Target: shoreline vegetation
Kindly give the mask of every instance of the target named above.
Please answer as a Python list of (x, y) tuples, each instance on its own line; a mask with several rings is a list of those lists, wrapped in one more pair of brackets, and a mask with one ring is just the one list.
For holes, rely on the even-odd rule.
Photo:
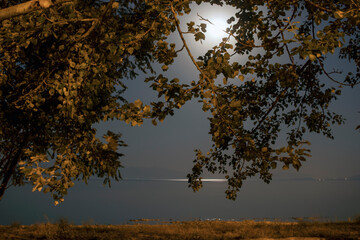
[(291, 222), (265, 221), (256, 221), (252, 220), (236, 221), (208, 220), (200, 221), (185, 221), (163, 222), (152, 219), (147, 219), (131, 220), (129, 224), (119, 225), (100, 225), (92, 224), (74, 225), (70, 223), (65, 219), (61, 219), (56, 223), (41, 223), (30, 225), (21, 225), (17, 222), (10, 225), (0, 225), (0, 239), (26, 239), (59, 240), (103, 240), (107, 239), (144, 240), (203, 240), (257, 239), (306, 239), (310, 240), (321, 239), (355, 239), (360, 240), (360, 216), (348, 221), (325, 222), (319, 221), (302, 221), (302, 220)]

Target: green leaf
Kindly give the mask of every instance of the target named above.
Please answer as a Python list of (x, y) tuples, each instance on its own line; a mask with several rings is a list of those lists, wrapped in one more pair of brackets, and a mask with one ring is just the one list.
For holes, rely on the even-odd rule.
[(337, 19), (343, 19), (345, 15), (345, 13), (343, 11), (339, 10), (335, 12), (334, 13), (334, 17)]
[(134, 50), (134, 48), (130, 47), (131, 48), (127, 48), (127, 51), (129, 54), (133, 54)]
[(271, 162), (271, 167), (272, 169), (276, 169), (277, 165), (277, 163), (275, 162)]
[(201, 40), (205, 40), (205, 34), (201, 32), (197, 32), (195, 35), (195, 40), (197, 41)]
[(169, 65), (163, 65), (162, 68), (163, 71), (167, 71), (169, 67), (167, 66)]
[(202, 23), (200, 24), (201, 30), (202, 32), (206, 32), (206, 27), (208, 26), (204, 23)]
[(153, 125), (156, 126), (157, 126), (157, 123), (155, 119), (153, 119), (152, 122)]
[(284, 170), (288, 170), (289, 168), (289, 166), (287, 165), (285, 165), (281, 168)]
[(142, 103), (143, 102), (139, 99), (135, 101), (134, 104), (137, 108), (141, 108)]
[(210, 98), (212, 95), (211, 91), (210, 90), (205, 92), (204, 92), (203, 96), (206, 98)]
[(143, 110), (145, 114), (146, 113), (149, 113), (151, 110), (150, 106), (146, 105)]
[(309, 54), (309, 59), (312, 61), (316, 60), (316, 56), (312, 54)]

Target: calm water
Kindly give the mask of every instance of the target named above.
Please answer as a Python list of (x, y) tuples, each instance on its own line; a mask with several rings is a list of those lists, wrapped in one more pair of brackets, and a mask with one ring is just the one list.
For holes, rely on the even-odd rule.
[(240, 220), (245, 218), (256, 219), (277, 219), (288, 220), (294, 217), (317, 217), (335, 220), (345, 220), (350, 217), (360, 214), (360, 181), (274, 181), (268, 185), (259, 181), (250, 181), (246, 182), (236, 201), (226, 200), (224, 194), (226, 183), (222, 182), (205, 182), (204, 187), (200, 192), (194, 193), (187, 186), (187, 182), (179, 181), (124, 181), (114, 184), (111, 189), (102, 186), (101, 182), (93, 181), (88, 185), (79, 184), (70, 191), (63, 204), (54, 207), (49, 196), (42, 193), (32, 193), (30, 187), (17, 188), (9, 189), (0, 205), (0, 224), (9, 224), (15, 221), (25, 224), (30, 224), (38, 222), (55, 221), (62, 217), (67, 218), (70, 222), (78, 224), (86, 223), (109, 224), (116, 224), (125, 223), (132, 219), (146, 218), (168, 220), (214, 219), (215, 218)]

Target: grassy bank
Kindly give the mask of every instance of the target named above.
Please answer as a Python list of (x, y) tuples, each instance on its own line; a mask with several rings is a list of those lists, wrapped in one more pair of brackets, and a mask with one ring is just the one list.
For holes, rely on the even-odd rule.
[(126, 240), (151, 240), (156, 239), (179, 240), (202, 239), (206, 240), (229, 239), (279, 238), (311, 238), (334, 239), (360, 239), (360, 222), (295, 222), (291, 223), (285, 222), (267, 222), (243, 221), (239, 222), (227, 221), (197, 221), (179, 222), (150, 225), (146, 224), (118, 225), (83, 225), (79, 226), (70, 224), (66, 221), (62, 220), (55, 224), (46, 223), (27, 226), (23, 226), (16, 224), (9, 226), (0, 226), (0, 239), (24, 239), (79, 240), (123, 239)]

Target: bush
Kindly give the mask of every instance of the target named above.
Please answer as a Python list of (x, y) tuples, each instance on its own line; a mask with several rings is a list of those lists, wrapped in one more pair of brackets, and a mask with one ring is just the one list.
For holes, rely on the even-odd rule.
[(353, 220), (355, 223), (360, 223), (360, 214), (359, 214), (355, 216)]
[(60, 218), (57, 224), (56, 239), (67, 240), (73, 239), (72, 236), (71, 231), (72, 233), (71, 225), (67, 219), (65, 218)]
[(21, 227), (21, 223), (18, 221), (13, 221), (10, 226), (12, 228), (20, 228)]

